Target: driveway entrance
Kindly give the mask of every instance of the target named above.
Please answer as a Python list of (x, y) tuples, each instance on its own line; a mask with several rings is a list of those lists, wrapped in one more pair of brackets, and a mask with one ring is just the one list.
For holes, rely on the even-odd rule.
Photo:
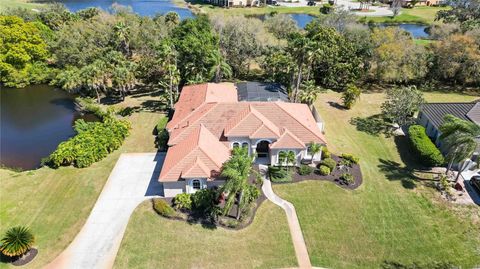
[(163, 195), (163, 189), (158, 179), (164, 159), (164, 153), (134, 153), (130, 154), (121, 154), (84, 226), (71, 244), (50, 264), (46, 268), (90, 269), (99, 268), (111, 268), (113, 264), (131, 214), (140, 203), (149, 198)]

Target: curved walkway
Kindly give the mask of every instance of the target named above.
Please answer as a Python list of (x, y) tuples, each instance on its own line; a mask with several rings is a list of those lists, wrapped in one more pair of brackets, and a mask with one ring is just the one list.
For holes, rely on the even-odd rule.
[(149, 198), (163, 194), (161, 186), (157, 181), (165, 157), (163, 153), (134, 153), (130, 154), (121, 154), (84, 226), (71, 244), (50, 264), (45, 268), (60, 269), (100, 269), (112, 267), (131, 214), (140, 203)]
[(263, 176), (263, 181), (262, 190), (266, 197), (275, 204), (283, 208), (286, 213), (289, 227), (298, 263), (300, 268), (312, 268), (312, 267), (308, 253), (299, 222), (294, 206), (289, 202), (282, 199), (274, 193), (271, 184), (270, 180), (265, 176), (267, 171), (268, 167), (264, 165), (259, 165), (259, 169)]

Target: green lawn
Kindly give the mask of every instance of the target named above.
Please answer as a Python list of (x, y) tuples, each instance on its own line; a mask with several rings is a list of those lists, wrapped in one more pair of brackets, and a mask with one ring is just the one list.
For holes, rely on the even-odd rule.
[[(28, 264), (26, 268), (40, 268), (54, 259), (73, 239), (80, 230), (89, 214), (101, 190), (120, 154), (124, 152), (156, 152), (152, 131), (158, 121), (163, 115), (158, 113), (138, 112), (128, 118), (132, 123), (131, 134), (126, 140), (120, 149), (111, 154), (106, 158), (90, 167), (82, 169), (71, 167), (64, 167), (57, 169), (43, 168), (36, 170), (18, 173), (0, 168), (0, 235), (4, 233), (10, 226), (23, 225), (29, 226), (36, 237), (36, 246), (39, 250), (39, 254), (32, 263)], [(125, 104), (137, 105), (145, 101), (148, 97), (129, 98)], [(0, 263), (0, 268), (7, 268), (8, 264)]]
[(297, 264), (285, 215), (281, 208), (267, 201), (261, 205), (252, 224), (243, 230), (236, 231), (219, 228), (213, 230), (205, 228), (198, 224), (189, 224), (182, 221), (168, 220), (157, 215), (151, 208), (151, 204), (148, 200), (138, 207), (131, 218), (116, 259), (114, 268), (235, 268), (280, 268), (293, 267)]
[[(411, 182), (409, 176), (403, 171), (404, 165), (393, 138), (375, 137), (358, 131), (348, 122), (352, 116), (368, 116), (381, 112), (379, 107), (385, 95), (379, 93), (363, 94), (358, 104), (350, 111), (337, 110), (327, 102), (340, 102), (340, 94), (330, 92), (319, 96), (316, 106), (326, 123), (326, 135), (330, 150), (337, 153), (352, 153), (360, 157), (364, 183), (357, 191), (347, 191), (327, 182), (304, 182), (293, 185), (277, 185), (273, 188), (280, 196), (290, 201), (295, 205), (313, 265), (334, 268), (377, 268), (385, 260), (407, 263), (418, 262), (447, 261), (468, 268), (480, 265), (480, 231), (479, 227), (480, 211), (477, 206), (451, 206), (440, 200), (434, 191), (417, 182)], [(478, 97), (456, 94), (426, 93), (427, 101), (471, 101)], [(399, 142), (400, 148), (405, 149), (406, 144)]]
[(37, 9), (43, 6), (45, 4), (38, 3), (34, 3), (27, 0), (0, 0), (0, 12), (8, 8), (20, 8), (33, 9)]
[(430, 24), (434, 22), (436, 14), (439, 10), (444, 10), (449, 8), (445, 7), (433, 7), (422, 6), (416, 7), (411, 9), (403, 8), (400, 15), (393, 17), (389, 16), (381, 17), (362, 17), (362, 20), (365, 20), (366, 22), (385, 23), (413, 23)]

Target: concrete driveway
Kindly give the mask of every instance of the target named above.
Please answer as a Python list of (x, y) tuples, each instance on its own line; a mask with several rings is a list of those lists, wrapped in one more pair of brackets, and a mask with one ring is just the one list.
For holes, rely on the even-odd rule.
[(118, 160), (107, 181), (91, 213), (82, 229), (71, 244), (50, 264), (46, 268), (90, 269), (99, 268), (111, 268), (113, 264), (130, 217), (133, 211), (141, 202), (154, 196), (163, 196), (163, 189), (157, 181), (165, 157), (164, 153), (133, 153), (131, 154), (122, 154)]

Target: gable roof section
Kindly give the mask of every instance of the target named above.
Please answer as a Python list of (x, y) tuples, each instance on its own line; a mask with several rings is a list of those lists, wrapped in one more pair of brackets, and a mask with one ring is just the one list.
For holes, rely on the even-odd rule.
[(472, 121), (476, 123), (478, 125), (480, 125), (480, 102), (477, 102), (471, 110), (467, 113), (467, 117)]
[[(450, 114), (461, 119), (466, 120), (473, 121), (467, 115), (476, 105), (476, 103), (426, 103), (421, 106), (421, 110), (423, 114), (427, 117), (433, 125), (437, 128), (443, 124), (445, 115)], [(474, 116), (475, 114), (475, 110), (471, 115)]]
[(237, 115), (237, 116), (231, 119), (227, 124), (224, 131), (224, 135), (227, 137), (231, 136), (234, 137), (264, 138), (278, 138), (280, 135), (279, 128), (259, 112), (255, 109), (253, 105), (248, 105), (248, 107)]
[(282, 134), (280, 138), (270, 146), (270, 148), (277, 149), (285, 148), (286, 149), (302, 149), (306, 147), (305, 143), (303, 142), (293, 134), (289, 131), (286, 129), (284, 129)]
[(175, 112), (171, 121), (167, 124), (167, 128), (172, 128), (180, 122), (203, 104), (207, 103), (226, 102), (237, 102), (237, 94), (236, 89), (233, 83), (221, 83), (217, 84), (213, 83), (205, 83), (203, 84), (183, 86), (182, 92), (175, 106)]
[(183, 140), (180, 143), (169, 148), (167, 155), (164, 161), (161, 173), (159, 179), (162, 181), (175, 181), (179, 180), (181, 176), (186, 177), (184, 174), (191, 175), (204, 175), (209, 174), (205, 177), (210, 177), (212, 173), (219, 173), (223, 163), (230, 157), (230, 150), (211, 133), (208, 130), (204, 125), (201, 125), (196, 128)]

